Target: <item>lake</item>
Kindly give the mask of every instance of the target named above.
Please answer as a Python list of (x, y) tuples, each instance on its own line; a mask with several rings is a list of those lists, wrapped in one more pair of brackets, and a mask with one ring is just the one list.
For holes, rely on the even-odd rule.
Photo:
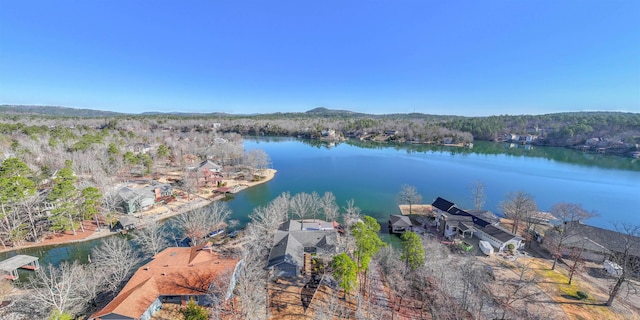
[[(423, 198), (423, 203), (431, 203), (438, 195), (464, 208), (471, 208), (473, 203), (470, 188), (477, 180), (485, 184), (486, 202), (485, 208), (499, 214), (498, 206), (508, 191), (523, 191), (533, 195), (541, 211), (548, 211), (554, 203), (563, 202), (581, 203), (585, 209), (598, 212), (600, 216), (592, 219), (587, 223), (606, 228), (613, 228), (613, 221), (640, 224), (640, 160), (586, 153), (562, 148), (543, 147), (525, 148), (501, 143), (475, 142), (473, 149), (404, 144), (400, 145), (347, 141), (335, 145), (313, 141), (288, 138), (247, 138), (244, 143), (246, 150), (262, 149), (271, 157), (273, 166), (278, 172), (273, 180), (238, 193), (228, 203), (233, 212), (232, 218), (247, 224), (254, 207), (264, 205), (283, 192), (294, 194), (300, 192), (333, 192), (342, 208), (350, 198), (367, 214), (384, 223), (390, 214), (399, 214), (396, 198), (402, 184), (414, 185)], [(86, 261), (90, 248), (98, 244), (99, 240), (45, 248), (22, 249), (19, 253), (40, 256), (42, 264), (51, 263), (56, 264), (69, 258)], [(0, 260), (16, 253), (0, 253)]]
[(509, 144), (478, 141), (472, 149), (418, 145), (394, 145), (347, 141), (336, 145), (285, 138), (266, 138), (245, 141), (245, 150), (261, 149), (271, 156), (274, 168), (278, 170), (276, 177), (268, 183), (237, 194), (230, 204), (235, 219), (245, 222), (253, 207), (264, 204), (283, 192), (334, 192), (341, 207), (351, 198), (367, 214), (375, 217), (380, 221), (386, 220), (388, 215), (399, 213), (396, 198), (402, 184), (414, 185), (422, 196), (424, 203), (430, 203), (439, 196), (449, 200), (464, 208), (473, 208), (473, 201), (470, 188), (477, 181), (485, 184), (486, 203), (485, 208), (499, 214), (498, 206), (507, 192), (524, 191), (534, 196), (540, 210), (549, 211), (554, 203), (563, 202), (580, 203), (586, 210), (598, 212), (598, 217), (590, 219), (588, 223), (605, 228), (613, 228), (613, 222), (640, 223), (640, 169), (640, 160), (597, 154), (589, 154), (570, 149), (549, 147), (511, 148)]

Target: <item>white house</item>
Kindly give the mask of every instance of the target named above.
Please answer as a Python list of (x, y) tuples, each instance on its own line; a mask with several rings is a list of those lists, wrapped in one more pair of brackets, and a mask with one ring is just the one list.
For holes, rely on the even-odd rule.
[(436, 224), (442, 235), (448, 238), (452, 238), (456, 236), (469, 237), (475, 236), (480, 239), (488, 242), (500, 252), (504, 251), (511, 243), (517, 249), (521, 248), (523, 244), (522, 238), (500, 227), (497, 222), (489, 222), (484, 215), (467, 212), (456, 207), (455, 204), (442, 198), (438, 197), (432, 205), (436, 213)]

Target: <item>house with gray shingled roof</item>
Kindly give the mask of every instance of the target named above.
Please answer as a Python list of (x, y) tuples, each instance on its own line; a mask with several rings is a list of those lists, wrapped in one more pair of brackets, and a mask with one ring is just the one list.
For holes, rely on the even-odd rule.
[(407, 231), (411, 231), (413, 226), (412, 222), (408, 216), (400, 215), (390, 215), (388, 223), (389, 223), (389, 229), (390, 233), (403, 233)]
[(304, 255), (307, 254), (319, 256), (331, 256), (337, 253), (338, 239), (338, 235), (334, 223), (314, 219), (301, 221), (295, 220), (290, 220), (280, 225), (274, 236), (274, 244), (269, 255), (267, 269), (272, 269), (275, 275), (281, 277), (294, 277), (300, 275), (304, 267)]
[[(583, 259), (596, 262), (603, 262), (608, 259), (615, 259), (615, 256), (625, 252), (627, 244), (629, 247), (629, 255), (636, 257), (635, 260), (640, 260), (640, 237), (636, 237), (616, 231), (596, 227), (584, 224), (579, 221), (568, 221), (564, 226), (564, 230), (568, 233), (567, 237), (563, 240), (561, 253), (568, 256), (573, 249), (578, 249), (582, 251), (581, 256)], [(544, 245), (555, 243), (554, 238), (558, 237), (558, 232), (552, 229), (545, 234)]]

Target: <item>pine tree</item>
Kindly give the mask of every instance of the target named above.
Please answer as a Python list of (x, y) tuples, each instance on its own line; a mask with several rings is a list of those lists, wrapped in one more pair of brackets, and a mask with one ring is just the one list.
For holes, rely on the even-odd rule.
[(79, 194), (75, 184), (76, 178), (71, 168), (72, 162), (68, 159), (65, 163), (65, 167), (58, 171), (57, 175), (54, 181), (53, 187), (46, 199), (55, 205), (52, 215), (49, 219), (52, 223), (51, 230), (58, 231), (65, 231), (72, 230), (74, 235), (77, 234), (75, 230), (77, 226), (75, 222), (75, 218), (79, 213), (77, 202)]
[(415, 232), (408, 231), (403, 233), (401, 237), (403, 241), (402, 246), (402, 252), (401, 259), (405, 261), (407, 268), (414, 270), (423, 265), (424, 263), (425, 254), (421, 239)]

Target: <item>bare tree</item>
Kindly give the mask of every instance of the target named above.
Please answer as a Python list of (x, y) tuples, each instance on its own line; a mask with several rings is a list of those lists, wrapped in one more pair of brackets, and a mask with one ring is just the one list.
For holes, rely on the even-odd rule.
[(345, 212), (344, 216), (344, 220), (346, 227), (349, 227), (358, 222), (362, 218), (361, 213), (361, 211), (359, 207), (355, 206), (355, 202), (353, 199), (349, 199), (351, 200), (348, 200), (345, 207), (343, 208)]
[(629, 281), (632, 277), (640, 272), (640, 259), (638, 253), (640, 250), (640, 225), (634, 225), (626, 223), (616, 224), (615, 227), (617, 231), (623, 233), (622, 237), (618, 241), (619, 250), (613, 254), (612, 261), (616, 263), (622, 268), (618, 275), (615, 277), (615, 281), (609, 293), (609, 297), (606, 303), (607, 306), (611, 306), (619, 293), (622, 286), (625, 283), (630, 286), (634, 286), (634, 282)]
[(596, 212), (589, 212), (582, 208), (582, 206), (578, 204), (568, 203), (557, 203), (552, 207), (551, 212), (557, 219), (558, 223), (554, 230), (549, 231), (548, 240), (545, 245), (553, 255), (554, 259), (552, 270), (554, 270), (558, 259), (562, 256), (562, 248), (565, 240), (574, 234), (570, 228), (568, 222), (578, 221), (582, 221), (590, 218), (596, 216)]
[(77, 289), (88, 303), (86, 306), (84, 311), (94, 311), (98, 304), (98, 296), (105, 292), (106, 276), (104, 272), (102, 272), (98, 266), (94, 264), (89, 264), (87, 265), (83, 265), (78, 274), (79, 278), (77, 282)]
[(235, 292), (237, 292), (238, 301), (241, 306), (238, 311), (242, 319), (267, 319), (268, 302), (267, 295), (267, 282), (269, 278), (264, 266), (266, 258), (254, 252), (244, 252), (241, 266)]
[(226, 203), (222, 202), (213, 202), (211, 205), (193, 210), (182, 214), (176, 219), (176, 225), (179, 231), (191, 239), (192, 245), (196, 245), (211, 232), (221, 227), (231, 212)]
[(515, 306), (516, 302), (525, 301), (541, 294), (541, 292), (537, 290), (538, 279), (531, 267), (530, 263), (525, 264), (519, 264), (517, 267), (517, 278), (507, 281), (504, 286), (501, 286), (499, 291), (497, 290), (493, 293), (495, 301), (497, 301), (501, 309), (501, 314), (500, 319), (505, 319), (508, 311), (517, 312), (519, 308)]
[(130, 276), (141, 261), (139, 254), (135, 250), (127, 240), (119, 237), (109, 237), (102, 241), (100, 245), (92, 249), (93, 262), (97, 265), (100, 271), (104, 273), (107, 285), (110, 291), (115, 292)]
[(500, 203), (500, 207), (506, 217), (513, 220), (513, 226), (511, 232), (513, 233), (517, 233), (521, 221), (531, 221), (532, 215), (537, 213), (537, 206), (533, 198), (530, 194), (520, 191), (517, 192), (511, 192), (506, 194), (506, 200)]
[(190, 199), (192, 194), (199, 192), (199, 185), (200, 171), (187, 169), (184, 172), (183, 177), (181, 181), (181, 186), (183, 190), (187, 192), (188, 199)]
[(301, 220), (305, 218), (313, 217), (315, 219), (319, 209), (318, 205), (319, 201), (319, 195), (315, 192), (310, 194), (302, 192), (294, 195), (291, 199), (290, 204), (291, 212)]
[(412, 204), (416, 204), (422, 202), (422, 196), (418, 193), (416, 187), (404, 184), (402, 185), (397, 199), (399, 204), (404, 204), (409, 203), (409, 214), (412, 215)]
[(481, 210), (483, 207), (486, 201), (485, 189), (485, 185), (481, 182), (477, 181), (470, 187), (475, 210)]
[(326, 192), (321, 199), (321, 204), (322, 210), (327, 221), (335, 221), (338, 217), (340, 212), (336, 200), (335, 196), (330, 192)]
[(269, 168), (271, 161), (267, 153), (260, 149), (257, 149), (246, 152), (244, 159), (245, 165), (249, 167), (252, 171), (255, 170), (259, 176), (263, 175), (265, 169)]
[(584, 246), (584, 242), (583, 241), (583, 245), (579, 248), (572, 248), (569, 254), (569, 259), (573, 260), (572, 261), (571, 265), (568, 266), (569, 274), (568, 284), (571, 285), (574, 274), (584, 265), (584, 259), (582, 258), (582, 254), (583, 254), (585, 249)]
[(259, 255), (266, 252), (271, 248), (273, 241), (273, 237), (279, 226), (287, 220), (289, 209), (291, 196), (287, 193), (283, 193), (277, 197), (265, 206), (254, 208), (253, 213), (248, 217), (252, 220), (247, 226), (244, 233), (247, 240), (244, 250), (251, 252), (251, 255)]
[(71, 264), (64, 262), (57, 267), (50, 265), (44, 266), (38, 269), (33, 277), (30, 277), (26, 285), (30, 289), (32, 293), (30, 297), (45, 306), (48, 310), (60, 313), (67, 313), (74, 314), (82, 309), (83, 304), (87, 301), (83, 293), (79, 288), (79, 283), (84, 281), (81, 276), (83, 275), (82, 266), (75, 262)]
[(206, 295), (206, 299), (210, 301), (211, 306), (209, 309), (209, 319), (215, 320), (218, 319), (224, 319), (225, 311), (231, 311), (229, 310), (225, 310), (225, 302), (227, 298), (232, 280), (234, 270), (232, 268), (217, 276), (213, 282), (209, 287), (209, 289)]
[(159, 223), (160, 222), (154, 220), (136, 231), (134, 236), (134, 240), (141, 248), (144, 253), (153, 256), (157, 254), (169, 245), (169, 241), (167, 240), (168, 234), (163, 224)]

